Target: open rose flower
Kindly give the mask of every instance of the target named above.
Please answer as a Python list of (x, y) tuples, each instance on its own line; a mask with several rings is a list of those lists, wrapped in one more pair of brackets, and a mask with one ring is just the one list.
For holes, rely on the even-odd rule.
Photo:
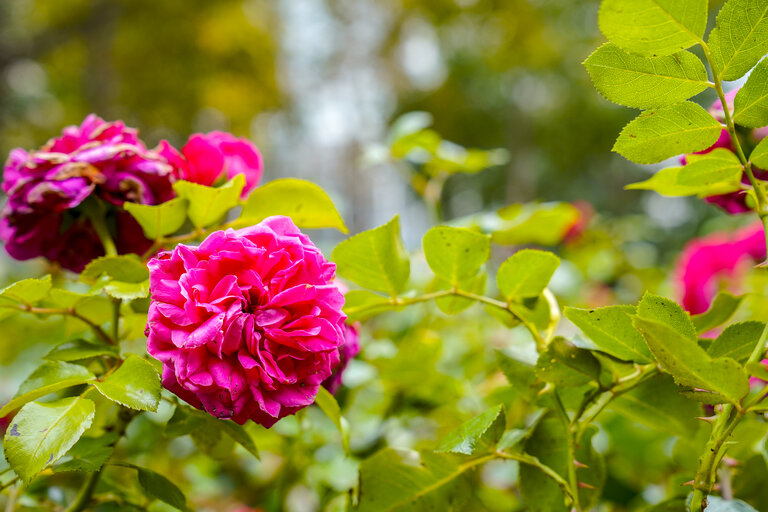
[(344, 343), (345, 316), (342, 312), (344, 297), (334, 283), (335, 267), (287, 217), (271, 217), (254, 226), (238, 230), (219, 231), (209, 235), (198, 248), (179, 244), (173, 251), (161, 253), (149, 262), (151, 302), (147, 329), (149, 353), (163, 363), (163, 386), (189, 403), (219, 418), (230, 418), (241, 424), (250, 419), (267, 427), (284, 417), (312, 404), (322, 382), (329, 378), (340, 361), (339, 347)]
[(106, 122), (94, 115), (89, 115), (80, 126), (65, 127), (60, 137), (52, 139), (38, 151), (13, 149), (5, 165), (2, 188), (9, 197), (0, 217), (0, 234), (11, 257), (22, 260), (42, 256), (78, 273), (91, 260), (104, 254), (104, 248), (83, 207), (86, 200), (97, 197), (106, 205), (101, 216), (111, 230), (119, 253), (142, 252), (151, 245), (134, 219), (119, 207), (126, 201), (147, 204), (157, 204), (172, 198), (173, 169), (164, 158), (143, 146), (135, 129), (128, 128), (121, 122)]
[[(718, 206), (728, 213), (733, 214), (744, 213), (752, 211), (746, 201), (747, 195), (746, 190), (706, 197), (706, 201)], [(723, 129), (719, 138), (712, 146), (694, 154), (706, 154), (718, 148), (725, 148), (735, 153), (735, 150), (731, 136), (727, 130)], [(718, 98), (709, 109), (710, 114), (721, 123), (725, 124), (725, 115), (722, 103)], [(754, 143), (760, 140), (768, 134), (768, 127), (755, 129), (744, 142)], [(725, 97), (729, 112), (733, 115), (733, 105), (738, 89), (726, 93)], [(768, 181), (768, 171), (753, 167), (754, 176), (760, 180)], [(745, 172), (742, 177), (743, 185), (751, 185)], [(684, 155), (681, 160), (682, 165), (686, 165), (688, 159)]]
[(765, 236), (761, 222), (755, 225), (741, 230), (731, 236), (721, 233), (716, 233), (693, 240), (686, 245), (676, 266), (675, 277), (682, 300), (683, 307), (692, 314), (698, 314), (707, 311), (718, 291), (722, 288), (738, 293), (741, 281), (750, 267), (764, 260), (766, 256)]
[(263, 167), (262, 158), (256, 146), (244, 138), (237, 138), (231, 134), (217, 131), (206, 134), (193, 134), (180, 152), (166, 141), (160, 141), (160, 152), (175, 168), (176, 176), (180, 179), (210, 186), (220, 177), (225, 176), (229, 179), (239, 174), (244, 174), (246, 184), (242, 193), (243, 197), (247, 196), (259, 183)]

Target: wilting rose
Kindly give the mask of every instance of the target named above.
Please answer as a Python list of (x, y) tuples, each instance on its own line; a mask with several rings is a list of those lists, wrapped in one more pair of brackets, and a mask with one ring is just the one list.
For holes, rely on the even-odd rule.
[(163, 363), (163, 386), (189, 403), (219, 418), (230, 418), (241, 424), (249, 419), (268, 427), (278, 420), (313, 403), (319, 387), (340, 361), (339, 348), (344, 342), (343, 295), (333, 282), (335, 267), (287, 217), (271, 217), (254, 226), (238, 230), (219, 231), (210, 235), (197, 247), (179, 245), (172, 251), (162, 253), (149, 262), (151, 302), (147, 330), (149, 352)]
[(82, 207), (85, 200), (92, 197), (104, 202), (102, 217), (111, 230), (120, 253), (143, 252), (152, 243), (144, 237), (140, 226), (126, 213), (119, 208), (125, 201), (156, 205), (173, 197), (172, 183), (173, 179), (172, 168), (162, 156), (144, 147), (135, 129), (128, 128), (120, 121), (107, 123), (95, 115), (89, 115), (80, 126), (65, 127), (60, 137), (52, 139), (39, 150), (28, 152), (22, 149), (13, 149), (5, 165), (3, 189), (9, 198), (0, 216), (0, 235), (10, 256), (22, 260), (43, 256), (70, 270), (79, 271), (92, 259), (104, 254), (104, 248)]
[[(705, 201), (716, 205), (731, 214), (745, 213), (753, 210), (746, 204), (747, 190), (706, 197)], [(717, 141), (710, 148), (693, 154), (706, 154), (718, 148), (724, 148), (736, 153), (732, 138), (727, 130), (723, 129)], [(725, 124), (725, 115), (722, 103), (718, 98), (709, 109), (710, 114), (721, 123)], [(766, 136), (768, 127), (754, 129), (744, 143), (755, 143)], [(725, 97), (730, 114), (733, 115), (733, 105), (738, 89), (726, 93)], [(753, 167), (753, 172), (756, 178), (768, 182), (768, 171)], [(748, 176), (744, 172), (741, 180), (744, 185), (751, 185)], [(684, 155), (681, 160), (683, 165), (687, 165), (687, 159)]]
[(247, 196), (259, 183), (263, 167), (262, 158), (256, 146), (246, 139), (242, 138), (237, 138), (231, 134), (217, 131), (206, 134), (193, 134), (180, 152), (166, 141), (160, 141), (160, 152), (175, 168), (176, 176), (180, 179), (210, 186), (223, 175), (230, 179), (236, 175), (243, 174), (246, 182), (242, 195)]
[(675, 275), (684, 308), (692, 314), (702, 313), (708, 309), (717, 293), (722, 288), (738, 293), (741, 282), (749, 268), (766, 258), (766, 245), (764, 231), (760, 222), (752, 226), (738, 231), (731, 236), (723, 233), (716, 233), (690, 241), (683, 251), (676, 266)]

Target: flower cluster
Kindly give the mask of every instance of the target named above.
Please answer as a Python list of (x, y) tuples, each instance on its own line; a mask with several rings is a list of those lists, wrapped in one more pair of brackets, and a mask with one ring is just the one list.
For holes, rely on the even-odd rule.
[(341, 359), (351, 357), (358, 349), (356, 336), (345, 343), (345, 315), (341, 312), (345, 297), (334, 282), (335, 268), (288, 217), (271, 217), (254, 226), (239, 230), (218, 231), (208, 236), (199, 247), (179, 245), (171, 251), (162, 253), (149, 262), (151, 303), (147, 329), (149, 353), (163, 363), (163, 385), (190, 404), (220, 418), (230, 418), (241, 424), (250, 419), (268, 427), (279, 419), (313, 403), (319, 387), (326, 380), (329, 387), (336, 387), (338, 378), (332, 376)]
[[(706, 201), (716, 205), (728, 213), (735, 214), (750, 212), (752, 208), (747, 204), (747, 196), (746, 191), (737, 191), (729, 193), (706, 197)], [(706, 154), (718, 148), (725, 148), (735, 153), (732, 137), (727, 130), (723, 129), (719, 138), (712, 146), (696, 154)], [(754, 145), (768, 134), (768, 126), (751, 131), (745, 138), (744, 142)], [(724, 108), (722, 103), (718, 98), (710, 108), (709, 113), (720, 122), (724, 124), (725, 120)], [(725, 94), (727, 106), (732, 116), (733, 113), (733, 105), (738, 89)], [(756, 178), (760, 180), (768, 181), (768, 171), (753, 167), (753, 172)], [(742, 183), (746, 185), (751, 184), (745, 172), (742, 177)], [(687, 162), (685, 155), (681, 160), (684, 166)]]
[(126, 127), (122, 121), (108, 122), (90, 114), (80, 126), (66, 127), (60, 136), (51, 140), (38, 150), (28, 151), (19, 148), (12, 150), (4, 168), (3, 190), (9, 198), (0, 215), (0, 235), (9, 254), (16, 259), (23, 260), (41, 256), (75, 272), (81, 271), (89, 261), (105, 254), (104, 236), (108, 233), (114, 241), (118, 253), (143, 253), (151, 246), (137, 222), (121, 206), (126, 202), (154, 205), (174, 198), (173, 183), (178, 178), (211, 186), (221, 175), (230, 177), (239, 173), (245, 173), (248, 193), (257, 185), (261, 175), (262, 161), (257, 149), (249, 142), (221, 132), (193, 135), (183, 149), (184, 157), (164, 140), (157, 149), (147, 149), (135, 129)]

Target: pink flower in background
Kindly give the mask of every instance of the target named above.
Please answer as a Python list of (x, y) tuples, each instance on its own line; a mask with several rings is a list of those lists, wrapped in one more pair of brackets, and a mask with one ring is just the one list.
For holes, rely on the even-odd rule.
[(693, 315), (707, 311), (719, 289), (724, 288), (737, 292), (741, 279), (749, 267), (764, 260), (766, 256), (765, 237), (762, 225), (759, 223), (736, 232), (733, 236), (721, 233), (717, 233), (693, 240), (686, 245), (676, 266), (675, 279), (682, 297), (683, 307)]
[(223, 175), (230, 179), (238, 174), (244, 174), (246, 183), (243, 191), (243, 197), (247, 196), (258, 184), (261, 177), (263, 165), (262, 158), (256, 146), (246, 139), (236, 137), (228, 133), (215, 131), (207, 134), (198, 134), (192, 135), (180, 153), (166, 141), (160, 141), (160, 152), (174, 167), (178, 178), (184, 180), (208, 186), (213, 185), (215, 181)]
[(340, 362), (333, 372), (331, 376), (324, 380), (322, 384), (330, 393), (335, 394), (339, 389), (343, 382), (343, 373), (351, 360), (359, 353), (361, 347), (359, 341), (359, 324), (345, 324), (344, 329), (344, 339), (343, 343), (339, 348)]
[(189, 403), (219, 418), (230, 418), (242, 425), (249, 419), (268, 427), (281, 418), (312, 404), (322, 382), (329, 378), (340, 361), (339, 349), (344, 343), (345, 316), (342, 312), (344, 297), (334, 283), (335, 267), (287, 217), (271, 217), (254, 226), (239, 230), (218, 231), (210, 235), (197, 247), (179, 245), (172, 251), (162, 253), (149, 262), (151, 302), (147, 329), (149, 353), (163, 363), (163, 386)]
[(104, 219), (111, 228), (120, 253), (143, 252), (151, 245), (136, 222), (119, 208), (125, 201), (146, 204), (157, 204), (172, 198), (173, 169), (160, 155), (147, 149), (139, 139), (137, 131), (118, 121), (109, 123), (94, 115), (89, 115), (80, 126), (70, 126), (64, 129), (60, 137), (52, 139), (39, 150), (28, 152), (19, 148), (12, 150), (5, 165), (2, 188), (9, 197), (0, 217), (0, 235), (10, 256), (22, 260), (42, 256), (78, 273), (91, 259), (104, 254), (104, 249), (90, 221), (80, 206), (90, 197), (101, 199), (108, 205)]
[[(707, 197), (705, 201), (718, 206), (728, 213), (733, 214), (745, 213), (753, 210), (746, 203), (747, 191), (738, 191), (730, 193)], [(735, 152), (732, 139), (727, 130), (723, 129), (719, 138), (712, 146), (695, 154), (706, 154), (718, 148), (724, 148)], [(725, 124), (725, 117), (722, 102), (718, 99), (710, 106), (709, 113), (721, 123)], [(733, 112), (733, 104), (738, 88), (725, 94), (726, 101), (731, 115)], [(753, 130), (752, 138), (756, 142), (766, 136), (768, 127)], [(756, 168), (752, 168), (755, 176), (759, 180), (768, 181), (768, 171)], [(742, 184), (747, 185), (751, 184), (745, 172), (742, 177)], [(681, 158), (681, 164), (687, 165), (687, 155)]]

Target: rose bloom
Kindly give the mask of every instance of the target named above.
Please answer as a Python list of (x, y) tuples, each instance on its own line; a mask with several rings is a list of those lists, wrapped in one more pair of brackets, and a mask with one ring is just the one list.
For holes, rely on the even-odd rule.
[(709, 308), (718, 291), (724, 288), (736, 293), (742, 280), (749, 268), (765, 259), (766, 255), (766, 245), (764, 233), (761, 222), (732, 234), (716, 233), (690, 241), (684, 249), (676, 265), (675, 280), (681, 295), (683, 307), (692, 314), (703, 313)]
[(267, 427), (284, 417), (312, 404), (320, 386), (340, 362), (339, 348), (344, 344), (345, 315), (341, 312), (345, 298), (334, 283), (335, 264), (327, 261), (306, 235), (302, 234), (288, 217), (269, 217), (255, 226), (237, 230), (218, 231), (210, 235), (197, 247), (178, 245), (173, 251), (163, 252), (149, 262), (151, 302), (147, 329), (149, 353), (163, 363), (163, 385), (188, 403), (219, 418), (230, 418), (241, 424), (250, 419)]
[(111, 230), (119, 253), (143, 253), (151, 244), (132, 216), (119, 207), (126, 201), (147, 204), (158, 204), (173, 197), (172, 183), (173, 179), (172, 168), (160, 155), (147, 149), (139, 139), (136, 129), (126, 127), (121, 121), (107, 122), (94, 115), (89, 115), (80, 126), (71, 126), (64, 129), (60, 137), (52, 139), (39, 150), (29, 152), (19, 148), (12, 150), (4, 168), (3, 189), (8, 196), (8, 200), (0, 215), (0, 235), (9, 254), (16, 259), (23, 260), (41, 256), (77, 273), (91, 260), (104, 254), (104, 248), (88, 217), (80, 206), (89, 198), (98, 198), (107, 205), (104, 220)]
[[(736, 191), (730, 193), (707, 197), (705, 201), (716, 205), (728, 213), (732, 214), (745, 213), (753, 210), (746, 203), (746, 191)], [(723, 129), (719, 138), (712, 146), (694, 154), (706, 154), (718, 148), (724, 148), (735, 152), (732, 139), (727, 130)], [(751, 145), (757, 143), (768, 134), (768, 127), (754, 129), (742, 142)], [(710, 114), (721, 123), (725, 124), (725, 116), (722, 103), (718, 98), (709, 109)], [(725, 97), (731, 116), (733, 113), (733, 103), (738, 89), (726, 93)], [(768, 181), (768, 171), (753, 167), (753, 172), (756, 178), (760, 180)], [(745, 172), (742, 177), (742, 184), (751, 185)], [(687, 164), (687, 159), (684, 155), (680, 161), (683, 165)], [(745, 152), (749, 155), (750, 148), (746, 147)]]
[(160, 144), (160, 152), (174, 167), (177, 178), (208, 186), (213, 185), (220, 177), (225, 176), (230, 179), (239, 174), (244, 174), (246, 184), (242, 193), (243, 197), (247, 196), (258, 184), (261, 177), (263, 165), (262, 158), (256, 146), (244, 138), (237, 138), (231, 134), (215, 131), (207, 134), (193, 134), (180, 152), (163, 139)]

